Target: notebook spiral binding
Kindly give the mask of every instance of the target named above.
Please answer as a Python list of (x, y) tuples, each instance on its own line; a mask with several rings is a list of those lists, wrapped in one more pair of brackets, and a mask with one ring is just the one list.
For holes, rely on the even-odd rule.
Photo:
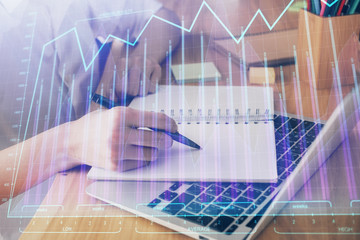
[(201, 109), (197, 109), (196, 114), (191, 108), (184, 112), (184, 109), (180, 109), (176, 111), (172, 108), (168, 114), (163, 108), (160, 112), (167, 114), (172, 118), (179, 124), (185, 123), (190, 124), (196, 123), (197, 124), (203, 123), (210, 124), (231, 124), (229, 123), (237, 124), (242, 123), (247, 124), (252, 123), (257, 124), (262, 122), (266, 124), (270, 121), (273, 121), (273, 115), (271, 114), (269, 109), (267, 109), (261, 114), (259, 109), (255, 109), (255, 113), (254, 115), (249, 107), (245, 115), (240, 114), (239, 109), (234, 109), (233, 113), (230, 109), (226, 109), (225, 111), (221, 111), (221, 109), (217, 109), (215, 114), (213, 113), (213, 109), (209, 109), (205, 112)]

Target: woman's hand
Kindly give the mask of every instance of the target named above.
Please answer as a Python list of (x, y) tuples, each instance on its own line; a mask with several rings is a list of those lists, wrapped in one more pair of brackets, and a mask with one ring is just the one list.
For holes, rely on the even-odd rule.
[(126, 60), (126, 45), (119, 40), (114, 40), (111, 47), (111, 51), (108, 57), (102, 77), (98, 85), (96, 92), (117, 102), (125, 96), (144, 96), (150, 93), (154, 93), (156, 90), (156, 85), (160, 79), (161, 75), (161, 68), (158, 62), (150, 57), (131, 55)]
[(116, 107), (109, 110), (100, 110), (90, 113), (74, 122), (70, 125), (69, 150), (68, 154), (71, 159), (75, 159), (79, 163), (99, 167), (115, 171), (125, 171), (143, 166), (157, 158), (158, 149), (165, 149), (172, 146), (172, 138), (163, 133), (142, 129), (148, 127), (162, 129), (173, 132), (177, 132), (177, 126), (174, 120), (161, 113), (148, 112), (144, 112), (125, 107)]

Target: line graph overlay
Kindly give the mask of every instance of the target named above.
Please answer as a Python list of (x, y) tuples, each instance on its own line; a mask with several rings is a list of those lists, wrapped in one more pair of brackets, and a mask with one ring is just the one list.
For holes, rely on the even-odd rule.
[[(75, 35), (76, 41), (78, 45), (82, 61), (85, 71), (89, 69), (104, 47), (107, 42), (111, 39), (116, 39), (126, 44), (131, 46), (135, 46), (146, 29), (153, 19), (156, 19), (177, 28), (187, 32), (191, 32), (201, 12), (206, 7), (210, 12), (225, 30), (234, 41), (237, 44), (239, 44), (249, 29), (256, 18), (260, 16), (270, 31), (272, 30), (283, 16), (293, 3), (296, 0), (291, 0), (284, 9), (275, 21), (271, 25), (264, 15), (260, 8), (257, 10), (244, 30), (239, 38), (236, 38), (234, 34), (230, 30), (219, 17), (206, 1), (203, 1), (198, 11), (189, 28), (184, 27), (153, 14), (146, 23), (138, 35), (136, 39), (132, 42), (126, 40), (118, 37), (111, 34), (108, 35), (105, 40), (94, 55), (89, 64), (86, 64), (84, 55), (83, 50), (80, 43), (80, 39), (76, 27), (72, 28), (65, 32), (48, 42), (43, 45), (38, 68), (35, 81), (34, 90), (31, 100), (29, 114), (27, 120), (23, 139), (23, 143), (20, 150), (19, 159), (17, 166), (16, 175), (14, 181), (14, 186), (11, 191), (10, 198), (12, 198), (15, 187), (17, 177), (22, 156), (24, 146), (24, 142), (26, 139), (28, 129), (36, 91), (40, 74), (45, 51), (46, 47), (58, 40), (72, 33)], [(336, 0), (333, 4), (337, 2), (339, 0)]]
[(331, 3), (328, 3), (327, 0), (321, 0), (322, 3), (328, 5), (326, 6), (331, 7), (339, 1), (341, 0), (336, 0)]

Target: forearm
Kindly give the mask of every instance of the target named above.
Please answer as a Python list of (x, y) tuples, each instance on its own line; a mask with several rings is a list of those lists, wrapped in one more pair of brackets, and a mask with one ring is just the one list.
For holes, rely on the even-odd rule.
[(12, 198), (35, 185), (47, 179), (58, 172), (64, 170), (74, 167), (77, 164), (66, 156), (68, 156), (67, 152), (70, 150), (68, 145), (69, 139), (68, 134), (70, 130), (69, 127), (69, 122), (42, 133), (21, 143), (8, 148), (0, 152), (0, 168), (7, 169), (0, 174), (0, 199), (7, 200), (11, 195), (11, 188), (14, 186)]

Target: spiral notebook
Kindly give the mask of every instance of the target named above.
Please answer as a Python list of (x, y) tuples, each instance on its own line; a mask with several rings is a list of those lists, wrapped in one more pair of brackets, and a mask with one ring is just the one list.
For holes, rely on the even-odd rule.
[(179, 133), (198, 143), (203, 148), (199, 151), (174, 141), (173, 146), (167, 150), (159, 151), (157, 160), (145, 167), (125, 172), (115, 172), (97, 168), (91, 168), (87, 178), (99, 180), (135, 180), (158, 181), (240, 181), (263, 182), (273, 182), (277, 180), (276, 159), (276, 153), (274, 133), (274, 124), (272, 120), (273, 112), (273, 92), (271, 88), (263, 87), (191, 86), (161, 86), (156, 94), (134, 99), (130, 106), (135, 109), (159, 112), (163, 112), (177, 121)]

